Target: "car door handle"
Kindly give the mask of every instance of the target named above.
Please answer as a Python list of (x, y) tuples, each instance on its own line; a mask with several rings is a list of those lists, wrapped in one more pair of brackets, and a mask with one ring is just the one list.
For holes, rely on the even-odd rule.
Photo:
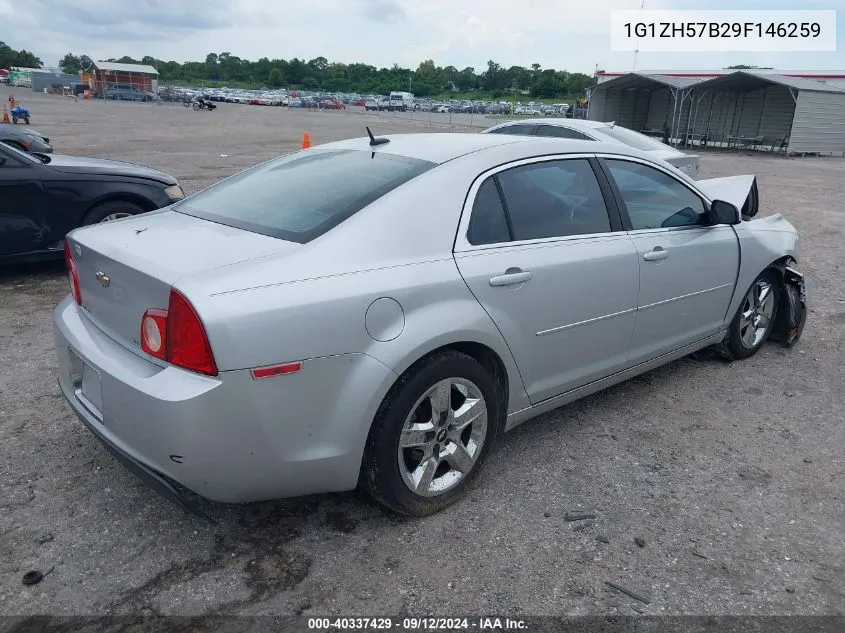
[(492, 277), (489, 281), (490, 286), (498, 287), (499, 286), (505, 286), (521, 284), (531, 279), (531, 273), (517, 268), (509, 268), (504, 274)]
[(643, 258), (646, 261), (654, 261), (663, 260), (669, 257), (669, 252), (661, 247), (657, 246), (654, 250), (644, 253)]

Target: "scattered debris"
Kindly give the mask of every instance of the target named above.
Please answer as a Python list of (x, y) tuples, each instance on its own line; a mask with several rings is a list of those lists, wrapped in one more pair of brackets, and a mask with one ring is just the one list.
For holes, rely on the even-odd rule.
[(812, 578), (818, 581), (823, 582), (831, 582), (831, 580), (830, 579), (814, 575), (813, 574)]
[(544, 512), (543, 515), (546, 519), (547, 518), (551, 517), (551, 514), (548, 512)]
[(785, 588), (785, 589), (787, 593), (795, 593), (796, 589), (794, 587), (790, 586), (788, 587)]
[(22, 581), (24, 585), (29, 586), (34, 585), (39, 583), (43, 580), (44, 576), (40, 571), (36, 570), (32, 570), (27, 572), (23, 576)]
[(631, 605), (631, 609), (639, 613), (644, 614), (645, 612), (645, 610), (637, 605)]
[(709, 558), (708, 556), (702, 553), (695, 550), (691, 550), (693, 551), (691, 552), (693, 555), (703, 559), (708, 560)]
[(634, 599), (645, 604), (650, 604), (650, 599), (647, 597), (625, 588), (621, 586), (609, 581), (605, 581), (605, 584), (618, 591), (625, 594)]
[(592, 526), (595, 523), (591, 520), (587, 520), (581, 523), (576, 523), (572, 528), (573, 531), (582, 531)]
[(792, 392), (786, 391), (782, 393), (784, 394), (783, 395), (790, 398), (794, 397), (794, 393)]
[(35, 542), (40, 545), (50, 542), (54, 540), (54, 535), (51, 533), (46, 533), (41, 536), (37, 538)]
[(813, 460), (810, 458), (805, 458), (804, 457), (803, 462), (808, 464), (813, 463)]
[(610, 538), (605, 535), (601, 535), (601, 534), (596, 536), (596, 541), (607, 544), (611, 543), (610, 542)]
[(646, 540), (641, 537), (635, 537), (634, 540), (635, 544), (639, 547), (644, 548), (646, 544)]
[(582, 520), (595, 519), (597, 515), (589, 513), (566, 512), (564, 517), (567, 522), (580, 521)]

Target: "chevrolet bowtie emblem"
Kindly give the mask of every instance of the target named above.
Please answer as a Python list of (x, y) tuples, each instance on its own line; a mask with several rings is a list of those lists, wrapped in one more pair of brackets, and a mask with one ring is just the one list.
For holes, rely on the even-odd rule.
[(102, 271), (97, 271), (95, 276), (97, 281), (103, 288), (107, 288), (109, 286), (110, 280), (108, 276)]

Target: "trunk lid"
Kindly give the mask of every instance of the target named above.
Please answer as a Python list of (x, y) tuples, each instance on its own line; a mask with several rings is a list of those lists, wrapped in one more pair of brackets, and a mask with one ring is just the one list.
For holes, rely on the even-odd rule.
[(166, 209), (72, 231), (67, 238), (78, 270), (83, 307), (95, 323), (112, 338), (133, 345), (138, 346), (141, 320), (145, 311), (150, 308), (167, 309), (170, 287), (180, 279), (240, 262), (299, 249), (301, 245), (215, 223)]

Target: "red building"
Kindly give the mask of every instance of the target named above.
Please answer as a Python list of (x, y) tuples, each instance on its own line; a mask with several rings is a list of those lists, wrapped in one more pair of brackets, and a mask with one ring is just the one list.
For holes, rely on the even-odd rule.
[(158, 85), (158, 72), (154, 67), (147, 65), (118, 63), (116, 62), (96, 61), (91, 72), (82, 73), (81, 79), (83, 83), (87, 83), (91, 89), (100, 95), (104, 94), (109, 87), (129, 87), (146, 92), (156, 92)]

